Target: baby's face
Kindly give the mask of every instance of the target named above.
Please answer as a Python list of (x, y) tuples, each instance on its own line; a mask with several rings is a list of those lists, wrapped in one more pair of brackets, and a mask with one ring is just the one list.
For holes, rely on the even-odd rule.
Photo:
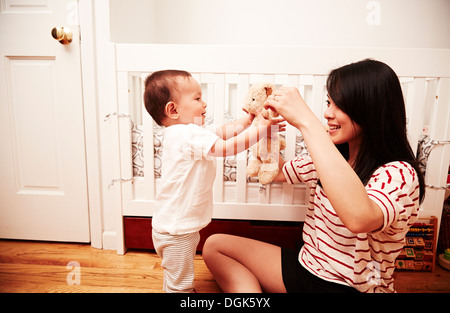
[(177, 105), (179, 116), (179, 122), (182, 124), (188, 124), (192, 123), (196, 124), (200, 126), (204, 124), (207, 104), (202, 100), (202, 92), (200, 84), (192, 77), (187, 78), (181, 77), (178, 80), (178, 94)]

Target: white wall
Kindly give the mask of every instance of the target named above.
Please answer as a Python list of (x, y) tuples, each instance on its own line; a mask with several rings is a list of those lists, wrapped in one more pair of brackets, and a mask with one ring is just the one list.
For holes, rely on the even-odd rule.
[(156, 5), (157, 0), (109, 0), (110, 12), (110, 33), (112, 42), (148, 43), (153, 43), (157, 42), (156, 15), (157, 10)]
[(324, 46), (392, 47), (411, 48), (450, 48), (450, 0), (265, 0), (110, 0), (111, 28), (111, 38), (112, 42), (188, 44), (252, 44)]

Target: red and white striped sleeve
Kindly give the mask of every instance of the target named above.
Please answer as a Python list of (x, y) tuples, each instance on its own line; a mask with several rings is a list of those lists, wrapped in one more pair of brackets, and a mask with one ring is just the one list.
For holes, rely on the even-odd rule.
[(417, 220), (419, 205), (419, 181), (416, 173), (414, 169), (409, 163), (396, 161), (383, 165), (374, 172), (366, 187), (369, 198), (375, 202), (379, 206), (383, 213), (384, 217), (384, 223), (382, 228), (373, 233), (384, 231), (392, 235), (404, 232)]
[(304, 155), (299, 157), (285, 163), (283, 167), (283, 172), (286, 179), (288, 183), (293, 184), (302, 182), (306, 184), (309, 188), (314, 188), (318, 180), (317, 173), (310, 155)]

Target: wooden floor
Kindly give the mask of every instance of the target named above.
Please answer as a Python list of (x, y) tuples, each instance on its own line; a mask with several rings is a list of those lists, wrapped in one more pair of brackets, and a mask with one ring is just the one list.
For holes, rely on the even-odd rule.
[[(96, 249), (87, 244), (72, 244), (7, 240), (0, 240), (0, 293), (90, 293), (161, 293), (163, 272), (160, 259), (156, 254), (149, 251), (130, 251), (123, 255), (117, 255), (115, 251)], [(424, 272), (396, 272), (395, 285), (398, 292), (429, 293), (450, 293), (450, 272), (437, 265), (434, 273)], [(196, 274), (196, 289), (201, 293), (216, 293), (220, 291), (211, 274), (204, 263), (201, 255), (197, 255), (195, 260)]]

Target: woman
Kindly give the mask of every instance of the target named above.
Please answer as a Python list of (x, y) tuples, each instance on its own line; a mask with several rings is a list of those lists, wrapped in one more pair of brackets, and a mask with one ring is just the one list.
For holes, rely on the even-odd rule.
[(301, 131), (310, 154), (284, 163), (277, 180), (292, 183), (305, 183), (310, 189), (310, 198), (303, 231), (304, 246), (298, 252), (250, 239), (220, 234), (212, 236), (206, 241), (203, 254), (206, 263), (223, 292), (394, 292), (393, 276), (396, 258), (402, 249), (408, 228), (416, 221), (420, 202), (424, 195), (424, 181), (407, 139), (405, 107), (400, 83), (394, 71), (384, 63), (373, 60), (365, 60), (333, 70), (327, 80), (328, 100), (325, 115), (329, 129), (327, 134), (319, 120), (306, 104), (296, 88), (282, 87), (266, 101), (266, 106), (276, 111)]

